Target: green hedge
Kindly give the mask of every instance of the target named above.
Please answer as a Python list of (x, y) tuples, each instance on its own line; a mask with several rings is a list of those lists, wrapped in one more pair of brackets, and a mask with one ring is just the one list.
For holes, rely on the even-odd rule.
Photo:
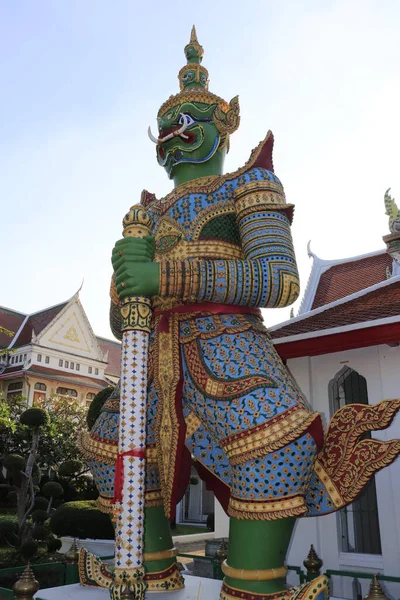
[(58, 536), (68, 536), (83, 539), (87, 538), (94, 539), (114, 539), (114, 530), (110, 516), (98, 510), (96, 503), (93, 499), (89, 501), (75, 501), (65, 503), (58, 508), (52, 516), (50, 520), (50, 528), (53, 533)]

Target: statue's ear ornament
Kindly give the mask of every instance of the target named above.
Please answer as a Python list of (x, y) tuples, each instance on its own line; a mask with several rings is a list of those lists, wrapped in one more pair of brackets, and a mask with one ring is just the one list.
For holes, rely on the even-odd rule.
[(239, 97), (235, 96), (229, 103), (229, 109), (227, 112), (223, 111), (218, 105), (216, 108), (213, 115), (213, 120), (218, 130), (221, 134), (231, 134), (235, 132), (238, 128), (240, 123), (240, 116)]

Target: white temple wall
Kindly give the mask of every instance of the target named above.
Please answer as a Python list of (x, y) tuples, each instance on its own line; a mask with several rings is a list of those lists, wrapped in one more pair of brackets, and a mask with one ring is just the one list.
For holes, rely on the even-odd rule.
[[(332, 569), (370, 571), (375, 569), (387, 575), (400, 576), (400, 458), (394, 464), (379, 472), (376, 477), (376, 483), (382, 550), (382, 556), (340, 552), (337, 514), (329, 515), (315, 519), (301, 519), (297, 526), (288, 557), (288, 564), (301, 565), (312, 542), (324, 562), (324, 567)], [(288, 361), (288, 367), (314, 409), (322, 414), (325, 427), (330, 418), (329, 395), (329, 383), (344, 366), (353, 369), (366, 378), (369, 403), (373, 405), (383, 399), (400, 397), (400, 348), (383, 345), (334, 353), (315, 357), (292, 359)], [(385, 431), (372, 434), (377, 439), (386, 440), (400, 437), (400, 416), (397, 416), (390, 428)], [(400, 594), (400, 588), (395, 592), (391, 585), (390, 592)]]

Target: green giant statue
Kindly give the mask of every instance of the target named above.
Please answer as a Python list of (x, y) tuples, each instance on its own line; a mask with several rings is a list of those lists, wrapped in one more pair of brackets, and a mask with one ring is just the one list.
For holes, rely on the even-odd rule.
[[(285, 556), (297, 518), (323, 515), (349, 505), (377, 470), (391, 463), (400, 452), (400, 444), (396, 440), (385, 443), (362, 437), (365, 432), (388, 427), (400, 405), (400, 401), (385, 401), (375, 406), (351, 405), (336, 412), (324, 436), (320, 415), (313, 411), (278, 356), (262, 320), (260, 308), (288, 307), (299, 295), (299, 281), (290, 228), (294, 205), (287, 204), (282, 184), (274, 172), (272, 159), (273, 135), (269, 132), (245, 165), (233, 173), (222, 174), (232, 135), (240, 124), (238, 97), (228, 103), (208, 90), (208, 71), (201, 65), (203, 53), (194, 29), (185, 51), (187, 63), (179, 72), (180, 92), (170, 98), (159, 108), (157, 134), (148, 133), (155, 145), (157, 160), (174, 184), (173, 190), (161, 200), (144, 190), (140, 203), (150, 218), (150, 234), (141, 238), (127, 237), (117, 242), (112, 254), (114, 273), (111, 289), (111, 326), (118, 338), (122, 327), (120, 309), (127, 297), (151, 297), (152, 307), (147, 392), (144, 566), (149, 591), (180, 589), (184, 584), (178, 570), (168, 524), (186, 488), (193, 458), (199, 473), (230, 516), (229, 555), (223, 566), (224, 577), (220, 599), (256, 600), (327, 597), (327, 583), (323, 577), (299, 589), (285, 589)], [(90, 435), (82, 442), (100, 491), (101, 508), (112, 511), (114, 465), (118, 432), (118, 392), (107, 402)]]

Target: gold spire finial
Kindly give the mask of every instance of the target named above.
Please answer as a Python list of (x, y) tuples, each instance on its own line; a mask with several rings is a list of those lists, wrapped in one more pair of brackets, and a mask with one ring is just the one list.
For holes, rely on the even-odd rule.
[(365, 600), (388, 600), (387, 596), (385, 594), (379, 581), (376, 576), (377, 575), (374, 575), (370, 585), (369, 593), (365, 596)]
[(39, 584), (34, 575), (28, 561), (26, 568), (20, 577), (16, 582), (13, 587), (13, 591), (15, 596), (18, 600), (33, 600), (33, 595), (37, 592), (39, 588)]
[(192, 27), (189, 43), (185, 46), (184, 50), (186, 58), (188, 63), (195, 63), (199, 64), (201, 62), (204, 52), (203, 47), (199, 44), (196, 29), (194, 24)]
[(313, 544), (310, 546), (310, 550), (306, 558), (303, 563), (307, 570), (307, 575), (308, 581), (316, 577), (320, 574), (320, 570), (324, 562), (320, 559), (315, 550)]
[(196, 29), (194, 24), (192, 27), (190, 39), (190, 42), (194, 42), (198, 44)]

